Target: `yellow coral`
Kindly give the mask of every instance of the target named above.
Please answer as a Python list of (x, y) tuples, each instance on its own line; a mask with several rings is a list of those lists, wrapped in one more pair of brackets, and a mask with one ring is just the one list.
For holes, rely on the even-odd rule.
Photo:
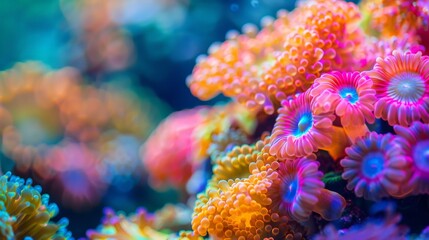
[(128, 217), (121, 213), (117, 214), (112, 209), (105, 209), (105, 218), (102, 225), (96, 230), (89, 230), (87, 233), (88, 238), (92, 240), (103, 240), (116, 239), (120, 240), (135, 239), (142, 239), (165, 240), (168, 238), (168, 235), (163, 233), (159, 232), (153, 228), (153, 217), (143, 209), (139, 209), (136, 214)]
[(32, 186), (31, 178), (24, 181), (24, 179), (14, 176), (9, 172), (0, 177), (0, 231), (0, 239), (23, 239), (29, 237), (33, 239), (42, 239), (63, 240), (71, 238), (71, 233), (64, 228), (68, 225), (68, 220), (64, 218), (57, 223), (51, 221), (58, 213), (58, 209), (57, 205), (53, 203), (49, 203), (49, 195), (45, 194), (42, 195), (40, 186)]
[(191, 231), (180, 231), (178, 237), (170, 238), (168, 239), (175, 240), (202, 240), (204, 239), (193, 232)]
[(211, 152), (209, 151), (212, 144), (217, 143), (215, 138), (220, 136), (234, 129), (238, 129), (237, 131), (241, 132), (244, 136), (237, 139), (239, 142), (248, 140), (245, 138), (252, 134), (256, 126), (255, 114), (250, 112), (242, 106), (236, 103), (232, 102), (225, 105), (219, 105), (205, 111), (203, 119), (204, 119), (195, 129), (193, 134), (196, 142), (195, 157), (196, 161), (200, 161), (208, 157)]
[(276, 159), (268, 154), (270, 137), (265, 137), (265, 139), (259, 141), (252, 145), (243, 145), (234, 147), (231, 151), (227, 152), (225, 155), (218, 158), (213, 161), (213, 174), (212, 178), (208, 184), (216, 184), (222, 180), (229, 181), (233, 181), (236, 179), (243, 179), (248, 178), (254, 169), (262, 167), (266, 164), (272, 163)]

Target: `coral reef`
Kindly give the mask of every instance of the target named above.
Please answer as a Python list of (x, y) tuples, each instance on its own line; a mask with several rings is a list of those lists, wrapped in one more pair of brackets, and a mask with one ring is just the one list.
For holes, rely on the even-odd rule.
[[(140, 53), (151, 55), (158, 51), (185, 52), (187, 60), (195, 57), (203, 44), (191, 31), (194, 20), (185, 16), (183, 10), (212, 24), (214, 28), (203, 29), (205, 33), (215, 32), (214, 24), (227, 15), (205, 16), (198, 10), (199, 1), (78, 0), (71, 2), (64, 0), (58, 3), (72, 30), (67, 60), (76, 65), (52, 70), (36, 62), (19, 63), (0, 73), (0, 166), (9, 172), (0, 175), (0, 239), (72, 239), (67, 219), (59, 219), (57, 205), (49, 202), (49, 195), (65, 209), (65, 214), (78, 214), (84, 220), (92, 218), (104, 208), (104, 217), (97, 228), (86, 231), (88, 239), (149, 239), (212, 240), (385, 239), (427, 239), (429, 231), (429, 6), (428, 0), (363, 0), (360, 5), (342, 0), (314, 0), (298, 1), (294, 10), (278, 10), (276, 17), (263, 17), (260, 26), (245, 24), (241, 31), (229, 30), (224, 42), (211, 44), (207, 55), (198, 57), (192, 72), (185, 69), (188, 96), (170, 93), (181, 90), (175, 85), (157, 81), (160, 76), (169, 76), (168, 65), (153, 61), (163, 69), (137, 66), (147, 60)], [(150, 51), (136, 43), (156, 41), (163, 36), (147, 32), (133, 33), (140, 28), (151, 29), (155, 32), (182, 39), (171, 46), (159, 46)], [(164, 97), (171, 94), (171, 109), (178, 110), (167, 115), (169, 107), (157, 99), (157, 94)], [(149, 23), (145, 21), (164, 10), (172, 14)], [(174, 20), (180, 20), (187, 32), (176, 35)], [(206, 106), (197, 106), (199, 100), (210, 100), (221, 94), (220, 103), (208, 102)], [(42, 188), (14, 175), (30, 177), (51, 195), (42, 194)], [(194, 103), (174, 104), (188, 98), (192, 94), (197, 98)], [(235, 14), (242, 6), (234, 2), (227, 7)], [(162, 92), (147, 90), (141, 86), (161, 86)], [(223, 1), (203, 1), (214, 9)], [(89, 228), (77, 221), (75, 228), (83, 232)], [(250, 5), (265, 4), (277, 1), (251, 1)], [(149, 72), (154, 72), (154, 78), (142, 85)], [(142, 16), (131, 25), (133, 15)], [(141, 14), (141, 6), (150, 7)]]

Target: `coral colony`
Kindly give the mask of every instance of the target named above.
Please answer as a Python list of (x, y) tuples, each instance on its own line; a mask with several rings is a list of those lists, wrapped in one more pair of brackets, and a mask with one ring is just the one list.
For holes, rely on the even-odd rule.
[[(123, 180), (137, 174), (136, 169), (140, 160), (148, 176), (141, 179), (157, 190), (173, 188), (181, 193), (182, 204), (168, 205), (152, 213), (142, 207), (129, 214), (106, 207), (101, 225), (87, 231), (87, 239), (183, 239), (227, 239), (231, 240), (260, 239), (429, 239), (429, 141), (429, 2), (425, 0), (369, 0), (356, 4), (339, 0), (308, 0), (299, 2), (292, 12), (280, 10), (275, 18), (265, 17), (260, 26), (245, 25), (242, 32), (232, 31), (227, 33), (225, 42), (211, 45), (207, 55), (198, 57), (194, 70), (186, 81), (193, 95), (202, 100), (209, 100), (220, 94), (230, 98), (230, 102), (175, 112), (165, 118), (149, 136), (153, 114), (163, 115), (126, 89), (119, 90), (114, 86), (95, 87), (85, 84), (76, 70), (68, 68), (53, 71), (33, 62), (18, 64), (11, 69), (0, 73), (0, 121), (3, 155), (15, 161), (17, 173), (31, 171), (35, 179), (47, 183), (43, 188), (8, 172), (0, 178), (0, 239), (73, 239), (66, 219), (57, 219), (58, 207), (49, 201), (49, 195), (61, 194), (55, 198), (68, 208), (80, 210), (99, 204), (106, 190), (117, 184), (137, 184)], [(112, 24), (109, 38), (121, 38), (116, 25), (110, 21), (98, 27), (96, 19), (87, 19), (84, 38), (88, 38)], [(122, 68), (126, 61), (117, 64), (91, 58), (89, 69)], [(88, 14), (95, 9), (92, 4), (80, 6)], [(99, 45), (93, 42), (86, 51), (93, 51)], [(127, 48), (123, 54), (130, 55), (133, 50)]]

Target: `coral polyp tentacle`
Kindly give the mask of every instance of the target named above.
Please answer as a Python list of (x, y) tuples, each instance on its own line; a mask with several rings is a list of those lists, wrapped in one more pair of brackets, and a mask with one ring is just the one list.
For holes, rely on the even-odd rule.
[(396, 137), (391, 134), (383, 135), (372, 132), (365, 137), (358, 139), (354, 145), (346, 149), (347, 156), (339, 162), (344, 168), (343, 178), (348, 181), (347, 188), (354, 191), (358, 197), (363, 197), (370, 200), (377, 200), (385, 196), (389, 196), (401, 197), (400, 191), (403, 185), (407, 182), (410, 177), (409, 165), (405, 158), (404, 152), (402, 148), (396, 141)]
[(264, 239), (277, 238), (288, 235), (297, 239), (302, 239), (303, 235), (302, 230), (296, 222), (289, 222), (284, 216), (280, 216), (276, 212), (272, 212), (270, 208), (271, 200), (267, 195), (267, 188), (270, 184), (266, 176), (256, 175), (251, 175), (249, 178), (235, 181), (229, 183), (225, 180), (221, 180), (216, 187), (218, 189), (208, 189), (204, 194), (199, 194), (194, 210), (192, 225), (193, 231), (202, 236), (209, 235), (218, 239), (227, 239), (231, 238), (242, 239)]
[(252, 167), (259, 161), (263, 161), (264, 164), (272, 162), (272, 158), (266, 158), (265, 160), (263, 155), (266, 151), (266, 146), (269, 141), (269, 137), (267, 137), (263, 140), (261, 140), (252, 145), (243, 145), (234, 147), (231, 151), (227, 152), (225, 155), (218, 158), (213, 161), (213, 175), (211, 179), (209, 184), (216, 184), (222, 180), (228, 181), (238, 179), (236, 178), (243, 179), (248, 178), (252, 172)]
[(372, 81), (367, 77), (362, 75), (358, 72), (335, 72), (324, 74), (319, 78), (315, 80), (315, 84), (311, 89), (311, 94), (314, 99), (314, 104), (315, 112), (327, 112), (331, 111), (341, 118), (341, 123), (348, 136), (353, 142), (359, 137), (361, 137), (368, 133), (368, 129), (365, 124), (365, 122), (374, 123), (375, 119), (373, 112), (373, 106), (376, 100), (375, 94), (375, 90), (372, 89)]
[[(320, 149), (327, 150), (335, 158), (341, 156), (344, 148), (340, 146), (346, 145), (348, 141), (343, 129), (333, 126), (333, 121), (335, 117), (332, 112), (318, 113), (314, 111), (313, 102), (313, 98), (308, 91), (301, 94), (296, 98), (292, 100), (282, 102), (282, 106), (279, 110), (279, 116), (278, 116), (272, 132), (270, 154), (275, 155), (281, 159), (306, 156)], [(336, 141), (333, 142), (334, 137)]]
[(388, 56), (383, 59), (379, 57), (372, 71), (365, 72), (373, 81), (376, 94), (378, 100), (375, 104), (374, 109), (375, 116), (387, 121), (392, 126), (398, 124), (404, 126), (409, 126), (412, 122), (421, 120), (429, 124), (429, 57), (422, 56), (421, 52), (415, 53), (401, 53), (395, 50), (392, 55)]
[(280, 14), (276, 20), (268, 22), (262, 30), (257, 32), (255, 28), (242, 35), (234, 34), (221, 45), (212, 47), (208, 57), (200, 58), (192, 74), (187, 81), (192, 93), (201, 99), (205, 100), (210, 99), (220, 93), (235, 98), (250, 109), (262, 109), (268, 114), (274, 114), (277, 103), (296, 93), (305, 91), (312, 85), (313, 81), (323, 73), (332, 70), (346, 68), (361, 69), (363, 56), (360, 56), (360, 50), (365, 37), (358, 27), (359, 13), (356, 5), (340, 1), (314, 0), (302, 4), (293, 12), (289, 14)]
[(408, 161), (411, 166), (410, 168), (413, 173), (410, 180), (401, 189), (400, 194), (403, 196), (421, 194), (429, 194), (429, 189), (428, 185), (429, 181), (429, 126), (420, 122), (415, 122), (409, 127), (395, 126), (394, 129), (398, 136), (397, 141), (403, 148)]
[(60, 219), (57, 223), (50, 220), (58, 214), (58, 209), (57, 205), (53, 203), (49, 203), (49, 195), (45, 194), (41, 195), (41, 186), (32, 186), (32, 179), (25, 180), (13, 175), (9, 171), (6, 174), (0, 177), (0, 200), (1, 226), (1, 235), (3, 239), (55, 239), (62, 240), (71, 239), (71, 233), (67, 231), (68, 220), (65, 218)]
[(273, 176), (272, 181), (268, 194), (272, 201), (271, 207), (277, 212), (297, 221), (306, 221), (313, 211), (319, 213), (324, 219), (333, 220), (340, 217), (345, 207), (345, 199), (337, 193), (324, 189), (324, 184), (322, 180), (323, 173), (318, 170), (319, 163), (315, 159), (315, 155), (301, 158), (294, 160), (287, 160), (275, 165), (278, 168), (268, 168), (265, 174)]

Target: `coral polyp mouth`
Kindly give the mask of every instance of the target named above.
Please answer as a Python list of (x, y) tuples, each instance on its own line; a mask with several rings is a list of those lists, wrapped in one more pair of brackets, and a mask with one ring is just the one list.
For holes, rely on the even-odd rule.
[(296, 137), (300, 137), (306, 134), (311, 128), (313, 124), (313, 118), (311, 113), (305, 112), (307, 113), (303, 113), (301, 116), (297, 117), (296, 122), (295, 130), (293, 130), (293, 135)]
[(413, 157), (415, 160), (415, 162), (419, 169), (421, 169), (429, 173), (429, 140), (424, 140), (426, 141), (419, 142), (414, 148), (413, 153)]
[(402, 103), (409, 104), (417, 103), (424, 95), (426, 88), (425, 82), (419, 74), (410, 72), (403, 72), (405, 73), (400, 73), (391, 78), (387, 88), (387, 92), (388, 96), (397, 101)]
[(373, 153), (370, 153), (366, 155), (363, 159), (362, 164), (362, 174), (369, 178), (375, 178), (383, 169), (384, 162), (384, 158), (382, 154), (377, 152)]
[(346, 87), (340, 90), (339, 91), (340, 96), (344, 99), (345, 99), (352, 104), (356, 103), (359, 99), (358, 93), (354, 87)]
[(284, 193), (283, 195), (283, 199), (284, 201), (289, 203), (293, 202), (294, 198), (296, 197), (297, 193), (299, 190), (299, 184), (297, 179), (294, 179), (290, 182), (286, 182), (284, 187), (285, 187)]

